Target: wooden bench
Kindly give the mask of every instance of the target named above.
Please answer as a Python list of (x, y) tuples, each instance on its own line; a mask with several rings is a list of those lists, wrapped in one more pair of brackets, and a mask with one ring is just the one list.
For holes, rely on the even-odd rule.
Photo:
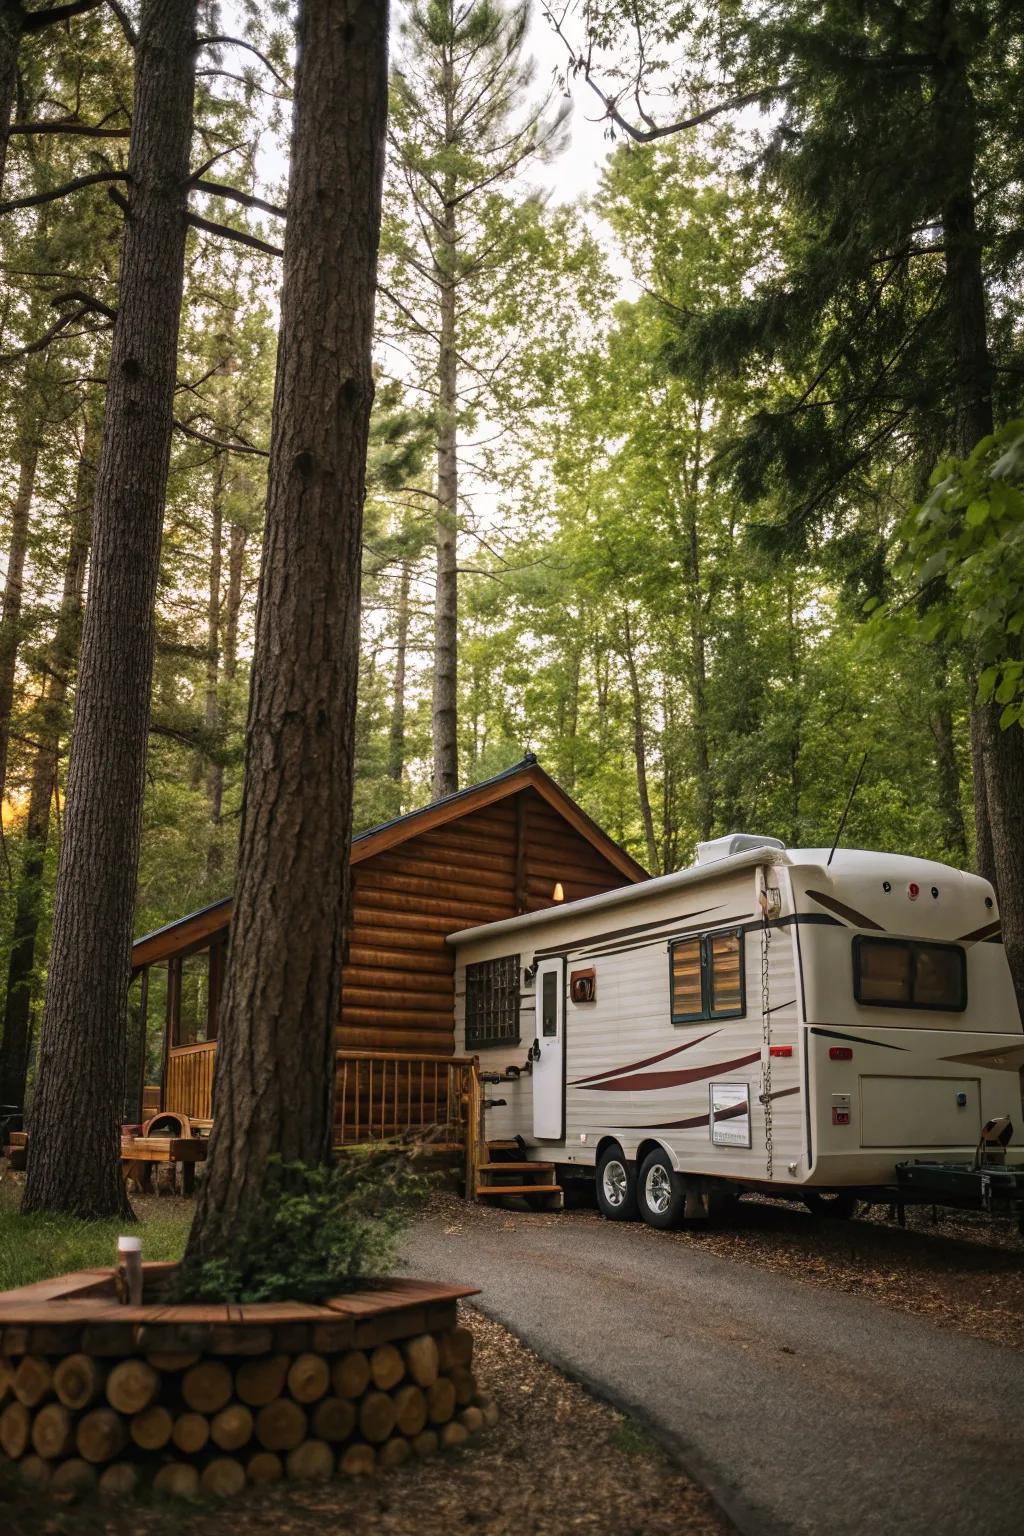
[(123, 1136), (121, 1142), (121, 1159), (125, 1178), (134, 1177), (144, 1193), (152, 1189), (152, 1168), (158, 1164), (183, 1165), (183, 1192), (187, 1197), (194, 1193), (196, 1163), (206, 1160), (208, 1148), (207, 1140), (201, 1137)]

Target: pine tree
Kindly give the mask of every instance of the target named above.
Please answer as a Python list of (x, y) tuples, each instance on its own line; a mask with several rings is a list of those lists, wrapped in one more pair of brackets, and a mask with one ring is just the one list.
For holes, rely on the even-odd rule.
[(468, 413), (459, 382), (472, 371), (469, 308), (481, 315), (519, 257), (525, 221), (500, 194), (537, 159), (556, 151), (564, 113), (549, 113), (549, 97), (529, 105), (535, 69), (523, 53), (530, 6), (494, 0), (430, 0), (412, 6), (400, 29), (390, 137), (395, 165), (397, 215), (388, 234), (393, 258), (386, 272), (386, 290), (397, 312), (396, 324), (428, 358), (423, 381), (434, 399), (436, 414), (436, 579), (433, 686), (433, 796), (440, 799), (458, 788), (457, 673), (458, 641), (458, 536), (461, 510), (459, 430)]
[(371, 349), (387, 104), (387, 12), (378, 0), (346, 0), (342, 25), (337, 0), (302, 0), (298, 14), (297, 67), (280, 331), (264, 545), (247, 738), (245, 793), (230, 952), (221, 1023), (216, 1111), (208, 1164), (189, 1245), (190, 1257), (229, 1255), (272, 1155), (314, 1163), (330, 1160), (335, 1036), (339, 1008), (352, 795), (353, 729), (358, 658), (361, 524), (373, 379)]
[(118, 315), (112, 341), (103, 442), (95, 491), (93, 556), (75, 711), (74, 735), (54, 910), (54, 929), (24, 1199), (25, 1210), (52, 1208), (84, 1216), (129, 1213), (119, 1162), (118, 1124), (126, 1037), (126, 1009), (153, 652), (153, 611), (173, 420), (178, 328), (183, 284), (195, 65), (194, 0), (145, 0), (140, 15), (129, 166), (128, 209), (120, 271)]

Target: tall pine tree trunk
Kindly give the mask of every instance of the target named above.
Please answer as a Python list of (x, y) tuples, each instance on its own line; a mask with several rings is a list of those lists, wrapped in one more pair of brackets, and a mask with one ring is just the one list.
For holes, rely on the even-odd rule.
[(61, 741), (67, 726), (67, 697), (78, 651), (83, 592), (90, 539), (99, 431), (97, 417), (88, 417), (77, 477), (75, 505), (64, 572), (62, 596), (55, 631), (46, 661), (47, 673), (33, 723), (35, 747), (25, 828), (23, 858), (17, 884), (0, 1056), (0, 1103), (23, 1106), (30, 1042), (30, 1031), (37, 938), (42, 912), (43, 876), (49, 833), (51, 806), (56, 785)]
[(33, 434), (23, 445), (20, 456), (18, 485), (13, 502), (6, 579), (0, 622), (0, 802), (6, 791), (8, 754), (14, 701), (16, 667), (21, 638), (21, 623), (24, 583), (24, 567), (27, 550), (29, 522), (35, 484), (39, 445)]
[[(947, 303), (955, 381), (957, 454), (965, 459), (981, 439), (993, 432), (993, 368), (988, 341), (982, 239), (977, 223), (975, 196), (977, 141), (977, 111), (957, 33), (960, 21), (950, 0), (940, 0), (940, 14), (945, 25), (943, 61), (938, 76), (935, 105), (941, 135), (949, 189), (942, 212), (947, 286)], [(979, 851), (990, 849), (993, 879), (999, 898), (1004, 940), (1019, 1003), (1024, 1012), (1024, 731), (999, 729), (1000, 707), (976, 702), (971, 711), (972, 759), (984, 770), (982, 797), (990, 841), (979, 839)]]
[(629, 678), (633, 715), (637, 786), (649, 871), (656, 876), (661, 873), (660, 861), (648, 784), (646, 736), (643, 708), (643, 697), (636, 663), (631, 623), (628, 608), (623, 611), (623, 651)]
[(94, 507), (94, 553), (84, 628), (61, 851), (55, 894), (52, 945), (25, 1185), (24, 1209), (54, 1208), (89, 1217), (130, 1212), (119, 1166), (119, 1131), (127, 1018), (127, 998), (153, 657), (153, 614), (171, 439), (184, 259), (193, 100), (196, 7), (193, 0), (143, 0), (139, 20), (129, 160), (128, 204), (120, 270), (118, 314), (110, 354), (105, 422)]
[(245, 788), (231, 942), (221, 1024), (213, 1133), (189, 1248), (189, 1257), (234, 1254), (246, 1205), (260, 1190), (269, 1156), (314, 1163), (330, 1159), (335, 1035), (340, 1013), (340, 986), (353, 780), (353, 745), (359, 634), (361, 533), (367, 439), (373, 391), (371, 349), (387, 103), (387, 7), (378, 0), (303, 0), (299, 7), (294, 122), (267, 507), (247, 736)]
[[(207, 649), (204, 708), (204, 723), (211, 743), (218, 736), (221, 723), (219, 691), (221, 651), (221, 592), (223, 513), (225, 485), (225, 455), (222, 451), (217, 457), (214, 472), (211, 502), (211, 533), (207, 612)], [(212, 831), (207, 857), (207, 875), (214, 878), (223, 866), (223, 855), (219, 840), (223, 791), (223, 766), (220, 760), (210, 757), (207, 764), (206, 789)]]
[(10, 124), (16, 96), (18, 55), (23, 31), (24, 17), (21, 0), (0, 0), (0, 188), (3, 187), (5, 166)]
[(449, 275), (444, 276), (441, 294), (441, 324), (438, 369), (438, 408), (439, 414), (437, 464), (436, 573), (433, 686), (433, 797), (436, 801), (458, 789), (457, 709), (457, 643), (458, 591), (457, 568), (458, 480), (456, 407), (457, 403), (457, 363), (455, 345), (455, 289)]
[(245, 552), (248, 536), (246, 528), (239, 524), (231, 524), (228, 557), (228, 581), (227, 585), (223, 648), (225, 680), (233, 682), (237, 673), (237, 651)]
[(388, 778), (395, 787), (392, 799), (392, 815), (401, 814), (402, 798), (402, 785), (405, 768), (406, 736), (405, 728), (406, 706), (406, 681), (411, 574), (410, 561), (404, 560), (401, 565), (396, 622), (396, 645), (393, 705), (389, 733), (388, 756)]

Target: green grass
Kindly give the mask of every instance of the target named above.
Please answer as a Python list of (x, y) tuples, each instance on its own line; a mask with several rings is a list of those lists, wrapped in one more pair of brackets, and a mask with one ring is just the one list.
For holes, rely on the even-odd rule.
[(647, 1457), (658, 1454), (658, 1446), (642, 1426), (627, 1418), (609, 1435), (609, 1444), (618, 1451), (626, 1455)]
[(116, 1238), (126, 1230), (142, 1237), (144, 1261), (178, 1260), (183, 1251), (193, 1212), (193, 1203), (150, 1199), (135, 1202), (139, 1223), (128, 1228), (119, 1220), (85, 1221), (61, 1215), (41, 1214), (22, 1216), (17, 1209), (21, 1189), (8, 1183), (0, 1184), (0, 1290), (7, 1290), (49, 1277), (91, 1267), (116, 1263)]

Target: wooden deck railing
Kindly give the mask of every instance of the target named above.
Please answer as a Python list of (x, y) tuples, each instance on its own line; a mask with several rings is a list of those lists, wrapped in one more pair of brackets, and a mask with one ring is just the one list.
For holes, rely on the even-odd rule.
[[(334, 1145), (380, 1140), (413, 1131), (430, 1129), (439, 1147), (465, 1150), (469, 1158), (475, 1156), (475, 1137), (468, 1134), (479, 1118), (479, 1085), (475, 1057), (357, 1051), (337, 1051), (336, 1062)], [(211, 1119), (216, 1041), (169, 1049), (162, 1109), (188, 1114), (194, 1121)]]
[(169, 1049), (162, 1109), (187, 1114), (192, 1120), (207, 1120), (211, 1118), (216, 1045), (215, 1040)]
[(381, 1052), (343, 1051), (336, 1052), (335, 1145), (388, 1138), (409, 1131), (434, 1129), (438, 1143), (452, 1147), (463, 1147), (472, 1115), (471, 1095), (475, 1058), (416, 1054), (395, 1055)]

